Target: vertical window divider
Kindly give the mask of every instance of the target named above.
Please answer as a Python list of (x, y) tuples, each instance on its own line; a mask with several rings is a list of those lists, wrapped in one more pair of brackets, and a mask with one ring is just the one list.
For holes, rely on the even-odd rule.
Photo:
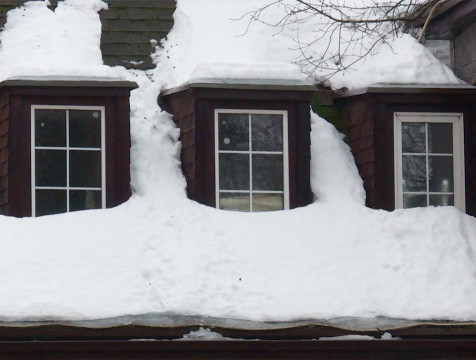
[(69, 144), (70, 146), (69, 126), (70, 128), (69, 119), (69, 110), (66, 110), (66, 198), (67, 212), (71, 211), (70, 210), (70, 156), (70, 149)]
[(31, 106), (30, 120), (31, 126), (30, 131), (31, 145), (30, 149), (31, 155), (30, 153), (31, 163), (31, 203), (31, 211), (32, 217), (36, 217), (36, 178), (35, 174), (36, 166), (35, 161), (36, 163), (36, 153), (35, 130), (35, 106)]
[(248, 118), (249, 132), (249, 163), (250, 169), (249, 173), (250, 193), (250, 210), (252, 213), (253, 209), (253, 189), (252, 176), (253, 172), (252, 153), (252, 132), (251, 134), (252, 129), (251, 118), (252, 114), (248, 114), (249, 120)]
[(429, 185), (429, 153), (428, 134), (428, 122), (425, 122), (425, 146), (426, 166), (426, 193), (427, 191), (426, 198), (427, 205), (428, 207), (430, 203), (429, 198), (430, 197), (429, 192), (430, 192)]

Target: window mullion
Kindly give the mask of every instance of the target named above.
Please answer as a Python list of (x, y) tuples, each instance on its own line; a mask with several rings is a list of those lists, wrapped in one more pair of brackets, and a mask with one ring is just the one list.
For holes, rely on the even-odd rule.
[(66, 192), (67, 212), (71, 211), (70, 210), (70, 198), (69, 194), (70, 184), (70, 153), (69, 148), (70, 144), (69, 127), (70, 126), (69, 121), (69, 110), (66, 110), (66, 173)]
[(429, 154), (428, 137), (428, 123), (425, 123), (425, 146), (426, 166), (426, 189), (427, 193), (426, 196), (427, 204), (425, 205), (429, 206), (430, 203), (429, 198)]
[(251, 114), (248, 115), (249, 119), (249, 166), (250, 166), (249, 170), (249, 175), (250, 193), (249, 191), (250, 199), (250, 210), (252, 213), (253, 209), (253, 194), (252, 190), (253, 190), (252, 176), (253, 172), (252, 153), (252, 135), (251, 118)]

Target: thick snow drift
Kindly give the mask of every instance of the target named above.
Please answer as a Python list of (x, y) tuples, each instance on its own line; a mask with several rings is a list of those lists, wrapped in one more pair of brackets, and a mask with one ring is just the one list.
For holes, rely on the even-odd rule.
[[(251, 12), (273, 2), (269, 0), (243, 0), (239, 1), (223, 0), (179, 0), (175, 14), (175, 25), (156, 57), (157, 67), (157, 74), (167, 87), (173, 87), (202, 76), (196, 76), (203, 72), (203, 68), (219, 78), (263, 78), (276, 77), (276, 71), (282, 63), (288, 68), (280, 70), (277, 75), (286, 79), (292, 77), (303, 78), (295, 64), (294, 69), (289, 64), (301, 62), (303, 55), (309, 59), (318, 59), (326, 49), (332, 53), (335, 43), (328, 44), (329, 33), (318, 41), (317, 29), (325, 26), (325, 20), (318, 16), (309, 18), (308, 13), (296, 14), (284, 27), (280, 21), (285, 15), (283, 6), (270, 6), (260, 13), (260, 21), (250, 21)], [(409, 35), (400, 34), (377, 46), (365, 60), (357, 63), (348, 71), (334, 75), (328, 82), (334, 88), (346, 87), (350, 89), (371, 85), (376, 83), (421, 84), (462, 84), (460, 80), (444, 65), (439, 62), (428, 50)], [(328, 69), (320, 68), (307, 74), (317, 79), (325, 79), (334, 71), (335, 65), (328, 64)], [(235, 64), (247, 64), (246, 68), (235, 69)], [(274, 67), (267, 68), (259, 66), (275, 62)], [(347, 61), (355, 62), (355, 56)], [(272, 27), (266, 24), (279, 24)]]
[[(212, 50), (222, 55), (213, 59), (223, 64), (238, 62), (246, 65), (274, 61), (289, 64), (293, 56), (279, 36), (267, 39), (265, 32), (250, 32), (226, 45), (230, 17), (224, 10), (242, 11), (245, 2), (231, 0), (201, 1), (179, 0), (175, 27), (151, 81), (150, 74), (103, 66), (98, 52), (99, 20), (96, 13), (104, 4), (98, 0), (82, 1), (67, 0), (53, 13), (41, 2), (31, 3), (11, 13), (1, 39), (0, 59), (41, 56), (42, 62), (18, 63), (12, 73), (29, 75), (36, 68), (44, 75), (72, 75), (91, 74), (120, 76), (140, 83), (131, 96), (132, 172), (133, 198), (115, 209), (78, 212), (32, 219), (17, 219), (0, 216), (0, 316), (1, 320), (90, 319), (139, 314), (175, 314), (258, 320), (282, 320), (385, 316), (394, 318), (476, 320), (476, 220), (451, 207), (404, 210), (392, 212), (372, 210), (364, 207), (364, 191), (349, 149), (335, 129), (323, 119), (313, 115), (312, 136), (312, 186), (317, 199), (313, 205), (289, 211), (250, 214), (222, 211), (200, 205), (186, 198), (184, 180), (180, 170), (178, 132), (168, 114), (160, 111), (155, 99), (161, 86), (188, 79), (196, 67), (190, 59), (199, 59)], [(223, 22), (221, 33), (207, 26), (214, 18)], [(82, 15), (58, 22), (64, 12)], [(84, 62), (70, 58), (65, 48), (75, 52)], [(37, 36), (48, 51), (38, 53)], [(261, 44), (256, 50), (257, 58), (248, 50), (254, 45)], [(208, 11), (211, 5), (219, 11), (212, 16)], [(9, 38), (23, 45), (21, 49)], [(183, 37), (188, 31), (192, 38)], [(178, 71), (169, 72), (175, 65)], [(291, 68), (284, 65), (275, 69)]]

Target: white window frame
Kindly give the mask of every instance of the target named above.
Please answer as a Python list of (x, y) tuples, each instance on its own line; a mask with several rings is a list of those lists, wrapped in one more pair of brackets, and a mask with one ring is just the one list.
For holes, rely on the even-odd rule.
[[(70, 212), (70, 205), (69, 194), (70, 190), (90, 190), (101, 191), (101, 208), (106, 208), (106, 163), (105, 140), (105, 106), (89, 106), (67, 105), (36, 105), (31, 105), (31, 198), (31, 205), (32, 217), (36, 217), (36, 189), (47, 190), (66, 190), (67, 212)], [(101, 148), (91, 148), (69, 147), (69, 110), (95, 110), (100, 112), (101, 116)], [(69, 187), (69, 153), (76, 150), (95, 151), (101, 151), (101, 188), (85, 187)], [(35, 109), (54, 110), (66, 110), (66, 147), (47, 147), (35, 145)], [(60, 187), (36, 186), (35, 169), (35, 149), (44, 150), (62, 150), (66, 151), (66, 186)]]
[(464, 121), (462, 113), (448, 113), (416, 112), (396, 112), (394, 115), (394, 139), (395, 193), (395, 208), (403, 208), (403, 186), (402, 163), (402, 124), (406, 122), (419, 123), (451, 123), (453, 130), (453, 150), (454, 202), (454, 206), (461, 211), (465, 213), (465, 181), (464, 142)]
[[(218, 118), (219, 114), (261, 114), (282, 115), (283, 119), (283, 152), (263, 151), (252, 151), (250, 150), (243, 153), (248, 153), (250, 158), (250, 190), (230, 190), (230, 192), (241, 193), (246, 193), (250, 195), (250, 212), (253, 212), (252, 197), (253, 192), (258, 193), (265, 193), (269, 194), (276, 193), (283, 193), (284, 205), (283, 210), (289, 209), (289, 163), (288, 134), (288, 112), (284, 110), (231, 109), (215, 109), (214, 114), (215, 146), (215, 194), (216, 208), (219, 208), (220, 187), (219, 180), (219, 153), (234, 153), (234, 151), (229, 151), (219, 150)], [(252, 186), (252, 154), (283, 154), (283, 191), (253, 191)], [(249, 143), (251, 147), (251, 132), (249, 130)], [(251, 116), (249, 117), (249, 125), (251, 130)]]

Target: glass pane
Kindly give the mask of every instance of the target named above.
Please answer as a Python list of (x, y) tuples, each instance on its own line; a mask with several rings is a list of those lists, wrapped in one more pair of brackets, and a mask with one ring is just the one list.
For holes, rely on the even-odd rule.
[(452, 157), (448, 156), (429, 156), (429, 186), (430, 192), (453, 192), (453, 161)]
[(237, 193), (220, 193), (219, 204), (219, 209), (229, 210), (250, 211), (250, 201), (249, 194)]
[(229, 114), (221, 113), (218, 115), (219, 145), (219, 150), (232, 150), (249, 151), (249, 114)]
[(402, 155), (402, 164), (403, 186), (403, 191), (427, 191), (426, 178), (426, 156), (416, 156)]
[(453, 154), (453, 137), (452, 124), (448, 123), (428, 123), (428, 153), (442, 153)]
[(427, 206), (427, 196), (425, 195), (404, 194), (403, 194), (403, 208), (425, 207)]
[(264, 190), (283, 191), (283, 155), (275, 155), (255, 154), (252, 155), (253, 167), (252, 176), (253, 190)]
[(36, 150), (35, 155), (35, 178), (36, 186), (66, 186), (66, 151), (62, 150)]
[(98, 110), (69, 110), (69, 125), (70, 147), (88, 147), (101, 148), (101, 112)]
[(36, 190), (35, 195), (35, 206), (36, 216), (48, 215), (53, 214), (63, 213), (67, 211), (66, 190)]
[(283, 116), (274, 114), (251, 114), (251, 125), (252, 129), (251, 133), (252, 137), (252, 151), (283, 151)]
[(70, 151), (70, 186), (75, 187), (101, 187), (101, 151)]
[(283, 194), (264, 194), (258, 193), (260, 194), (253, 193), (253, 212), (281, 210), (284, 209), (284, 201)]
[(249, 190), (250, 186), (249, 181), (249, 154), (219, 154), (219, 188), (222, 190)]
[(429, 198), (430, 205), (437, 206), (453, 206), (454, 204), (454, 199), (453, 195), (430, 195)]
[(424, 153), (426, 148), (425, 129), (425, 123), (414, 123), (402, 122), (402, 153)]
[(35, 109), (35, 146), (41, 146), (62, 147), (66, 146), (66, 110), (61, 110)]
[(78, 190), (71, 190), (70, 193), (70, 211), (74, 211), (90, 209), (98, 209), (102, 207), (101, 191), (89, 190), (82, 191)]

